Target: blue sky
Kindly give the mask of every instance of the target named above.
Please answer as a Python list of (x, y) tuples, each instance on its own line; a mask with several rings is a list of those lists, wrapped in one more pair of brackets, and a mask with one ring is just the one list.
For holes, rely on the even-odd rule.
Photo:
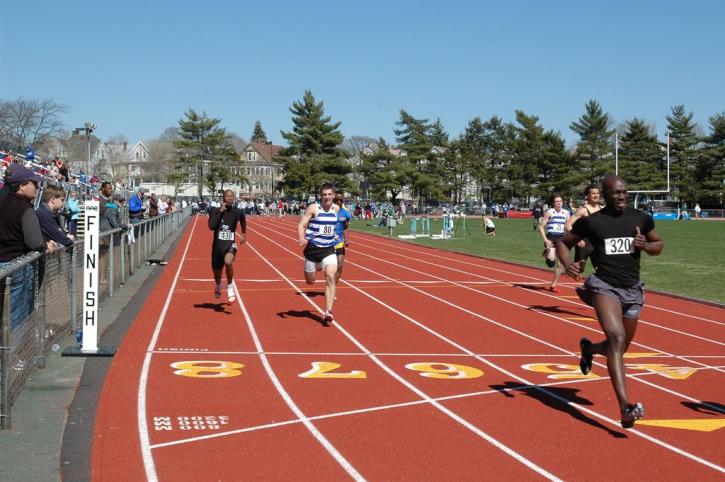
[(514, 1), (510, 2), (374, 1), (141, 1), (6, 1), (2, 10), (4, 30), (0, 51), (4, 72), (0, 79), (0, 98), (51, 98), (72, 108), (65, 118), (68, 128), (81, 127), (86, 120), (96, 123), (99, 138), (124, 134), (132, 141), (157, 137), (166, 127), (174, 126), (188, 107), (220, 118), (226, 128), (248, 139), (256, 119), (261, 121), (271, 141), (282, 143), (280, 130), (291, 130), (289, 106), (310, 88), (346, 136), (364, 135), (394, 140), (393, 129), (401, 108), (420, 118), (440, 118), (452, 137), (462, 132), (470, 118), (497, 115), (512, 121), (516, 108), (538, 116), (545, 128), (559, 130), (571, 145), (577, 139), (567, 126), (582, 114), (586, 100), (596, 98), (617, 124), (637, 116), (653, 124), (662, 136), (671, 106), (683, 103), (704, 129), (708, 116), (725, 111), (725, 37), (722, 26), (725, 10), (724, 1)]

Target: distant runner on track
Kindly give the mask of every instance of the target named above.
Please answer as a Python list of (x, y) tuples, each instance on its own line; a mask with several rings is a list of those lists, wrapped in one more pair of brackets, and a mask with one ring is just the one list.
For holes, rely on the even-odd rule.
[(593, 247), (591, 259), (596, 272), (588, 277), (583, 287), (577, 289), (580, 298), (595, 309), (597, 317), (606, 337), (603, 342), (593, 343), (584, 336), (580, 341), (581, 356), (580, 367), (584, 375), (590, 373), (594, 354), (606, 355), (609, 374), (620, 407), (621, 423), (624, 428), (631, 428), (636, 420), (644, 417), (644, 406), (640, 403), (631, 404), (628, 399), (623, 358), (635, 334), (639, 317), (644, 301), (644, 286), (640, 279), (640, 258), (642, 250), (652, 256), (660, 255), (663, 248), (663, 242), (655, 230), (652, 218), (644, 212), (627, 207), (628, 196), (625, 181), (617, 176), (606, 176), (602, 185), (606, 206), (597, 213), (578, 219), (557, 246), (557, 256), (568, 274), (576, 278), (581, 275), (580, 264), (571, 260), (570, 249), (582, 239), (588, 239)]
[[(565, 227), (566, 231), (570, 231), (572, 226), (579, 218), (588, 216), (597, 212), (602, 208), (599, 203), (600, 197), (600, 191), (598, 186), (589, 185), (586, 189), (586, 203), (579, 207), (569, 219)], [(587, 260), (593, 251), (593, 247), (587, 239), (583, 239), (578, 242), (575, 247), (575, 256), (574, 261), (580, 263), (580, 273), (584, 273)]]
[(556, 263), (556, 244), (561, 239), (565, 232), (565, 226), (569, 216), (569, 212), (563, 208), (563, 197), (557, 193), (551, 196), (551, 204), (553, 207), (547, 210), (544, 215), (539, 228), (545, 247), (544, 253), (547, 266), (551, 268), (555, 268), (553, 279), (550, 286), (550, 291), (556, 293), (560, 293), (560, 289), (556, 286), (563, 269)]
[(238, 208), (233, 206), (234, 200), (234, 191), (225, 189), (221, 206), (211, 208), (209, 213), (208, 226), (214, 233), (212, 244), (211, 262), (215, 283), (214, 295), (218, 300), (221, 296), (221, 282), (222, 268), (226, 267), (228, 302), (235, 302), (235, 295), (233, 287), (233, 264), (237, 250), (237, 245), (235, 241), (235, 233), (238, 223), (241, 227), (240, 243), (246, 243), (246, 218), (244, 212)]
[[(337, 222), (335, 229), (336, 241), (335, 249), (337, 260), (337, 269), (335, 277), (335, 284), (337, 285), (342, 274), (345, 256), (345, 250), (349, 245), (349, 223), (352, 218), (350, 211), (343, 206), (344, 196), (342, 192), (338, 191), (335, 195), (333, 202), (339, 207)], [(334, 300), (338, 299), (335, 295)]]
[(337, 267), (337, 259), (335, 251), (336, 240), (335, 229), (338, 219), (339, 207), (333, 203), (334, 189), (330, 183), (324, 183), (319, 190), (320, 201), (312, 204), (305, 211), (298, 225), (298, 238), (300, 246), (304, 248), (304, 276), (307, 284), (315, 284), (315, 271), (324, 269), (326, 284), (326, 309), (323, 316), (323, 322), (326, 326), (334, 321), (332, 311), (334, 302)]

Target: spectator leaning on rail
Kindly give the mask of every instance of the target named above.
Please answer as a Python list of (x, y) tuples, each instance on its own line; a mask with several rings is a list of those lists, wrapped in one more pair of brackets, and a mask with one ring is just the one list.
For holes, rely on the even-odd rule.
[(70, 235), (77, 236), (78, 221), (80, 210), (80, 206), (78, 200), (78, 192), (74, 190), (70, 192), (70, 197), (67, 203), (67, 208), (70, 214), (69, 227)]
[[(5, 268), (16, 259), (32, 251), (52, 252), (55, 244), (44, 241), (38, 217), (31, 203), (35, 198), (42, 178), (29, 169), (19, 165), (12, 165), (6, 174), (6, 180), (9, 187), (9, 194), (0, 199), (0, 269)], [(35, 275), (32, 263), (28, 264), (11, 274), (12, 280), (10, 290), (10, 312), (11, 328), (15, 328), (27, 318), (33, 308), (33, 302)]]
[(135, 191), (129, 200), (128, 205), (129, 216), (131, 224), (139, 224), (143, 219), (144, 213), (144, 209), (140, 191)]
[(66, 232), (61, 226), (58, 214), (63, 207), (66, 193), (61, 187), (50, 185), (44, 189), (40, 206), (37, 211), (37, 215), (39, 219), (41, 228), (45, 241), (53, 241), (67, 247), (74, 245), (74, 236)]

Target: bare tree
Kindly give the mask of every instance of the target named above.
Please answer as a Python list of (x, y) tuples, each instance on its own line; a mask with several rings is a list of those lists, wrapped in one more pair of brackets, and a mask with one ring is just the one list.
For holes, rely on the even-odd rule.
[(227, 138), (228, 142), (233, 146), (237, 153), (241, 153), (248, 143), (244, 138), (235, 133), (228, 133)]
[(171, 143), (180, 139), (180, 131), (179, 127), (172, 126), (165, 129), (162, 133), (158, 138), (159, 141), (163, 141)]
[(172, 143), (166, 140), (160, 138), (143, 141), (148, 148), (151, 159), (146, 162), (143, 167), (143, 176), (145, 180), (150, 180), (154, 182), (160, 182), (166, 178), (170, 171), (167, 167), (171, 166), (174, 160), (174, 148)]
[(377, 140), (373, 138), (365, 136), (349, 136), (342, 142), (341, 147), (347, 155), (347, 157), (355, 166), (361, 162), (364, 150), (372, 145), (372, 149), (376, 151), (376, 144)]
[(19, 98), (11, 101), (0, 101), (0, 133), (4, 141), (18, 149), (27, 145), (39, 143), (49, 137), (58, 135), (63, 127), (61, 115), (68, 112), (69, 108), (50, 99), (42, 99), (44, 100)]

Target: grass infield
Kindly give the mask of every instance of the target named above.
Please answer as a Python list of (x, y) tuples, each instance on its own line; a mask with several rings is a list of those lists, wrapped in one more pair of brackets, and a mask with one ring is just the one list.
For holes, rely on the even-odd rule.
[[(663, 253), (658, 257), (642, 256), (641, 275), (646, 287), (684, 296), (725, 303), (725, 225), (725, 221), (692, 221), (661, 221), (656, 223), (656, 229), (665, 243)], [(542, 256), (543, 244), (538, 231), (534, 231), (532, 219), (496, 219), (496, 237), (485, 237), (481, 228), (482, 218), (478, 217), (467, 217), (465, 231), (459, 219), (455, 220), (456, 231), (454, 240), (434, 240), (430, 238), (418, 238), (406, 241), (539, 267), (546, 267)], [(355, 220), (350, 225), (352, 230), (387, 235), (389, 229), (375, 226), (379, 219), (373, 222)], [(410, 218), (395, 228), (394, 235), (410, 234)], [(432, 234), (440, 234), (442, 226), (441, 219), (431, 219), (431, 230)], [(591, 263), (587, 263), (587, 272), (591, 272)], [(420, 222), (417, 227), (420, 234)]]

